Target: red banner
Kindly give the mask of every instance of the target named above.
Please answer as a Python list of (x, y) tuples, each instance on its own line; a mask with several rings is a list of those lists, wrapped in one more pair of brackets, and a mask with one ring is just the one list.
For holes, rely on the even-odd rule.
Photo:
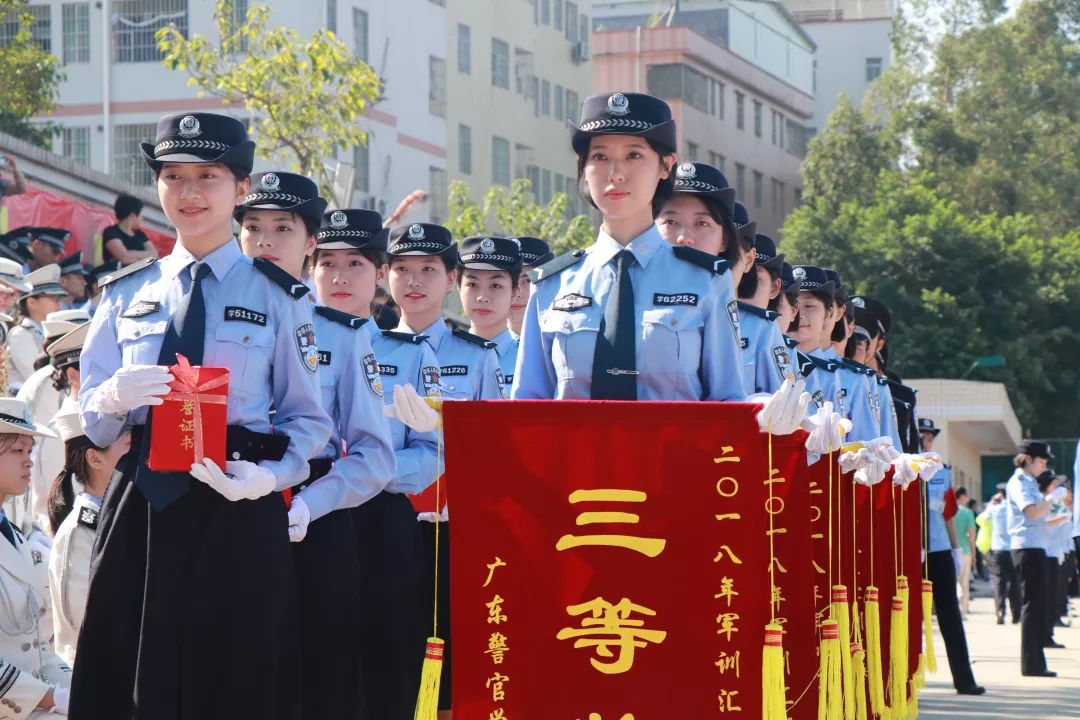
[[(773, 474), (768, 471), (768, 441), (756, 430), (756, 406), (746, 404), (555, 402), (473, 403), (444, 404), (448, 477), (455, 487), (451, 545), (455, 714), (483, 720), (534, 716), (540, 707), (545, 717), (572, 720), (713, 716), (738, 712), (752, 718), (761, 712), (761, 660), (765, 626), (770, 620), (770, 568), (778, 586), (778, 618), (785, 620), (788, 667), (805, 672), (815, 661), (810, 570), (804, 546), (810, 518), (805, 510), (809, 487), (796, 481), (804, 450), (799, 438), (773, 439)], [(770, 567), (770, 536), (781, 563)]]

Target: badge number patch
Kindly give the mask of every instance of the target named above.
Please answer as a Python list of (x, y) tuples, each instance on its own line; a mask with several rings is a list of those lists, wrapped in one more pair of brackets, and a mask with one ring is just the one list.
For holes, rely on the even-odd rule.
[(468, 365), (450, 365), (440, 367), (440, 377), (461, 376), (468, 376)]
[(383, 398), (383, 389), (380, 376), (380, 367), (373, 352), (363, 356), (362, 362), (363, 370), (369, 389), (376, 397)]
[(319, 364), (319, 353), (316, 344), (314, 325), (308, 322), (297, 327), (294, 331), (294, 337), (297, 349), (301, 360), (306, 370), (314, 374)]
[(331, 365), (331, 361), (332, 355), (331, 351), (319, 350), (318, 353), (319, 365), (323, 366), (327, 366)]
[(698, 294), (682, 293), (654, 293), (653, 304), (657, 306), (697, 306), (699, 298)]
[(233, 322), (244, 322), (266, 327), (267, 323), (267, 318), (266, 314), (245, 308), (236, 306), (226, 306), (224, 313), (224, 321)]

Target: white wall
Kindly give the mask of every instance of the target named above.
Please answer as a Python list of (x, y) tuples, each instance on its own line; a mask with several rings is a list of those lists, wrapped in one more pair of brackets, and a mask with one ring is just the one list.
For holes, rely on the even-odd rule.
[(814, 50), (799, 34), (788, 18), (777, 5), (767, 2), (747, 2), (740, 0), (733, 0), (729, 5), (729, 48), (735, 53), (757, 65), (774, 76), (808, 94), (813, 96), (813, 72)]
[(887, 19), (866, 20), (811, 23), (802, 26), (817, 44), (817, 86), (815, 96), (815, 114), (810, 124), (820, 130), (824, 125), (830, 112), (835, 108), (839, 94), (846, 90), (857, 107), (869, 83), (866, 78), (866, 58), (881, 57), (883, 69), (891, 64), (892, 53), (890, 40), (891, 20)]

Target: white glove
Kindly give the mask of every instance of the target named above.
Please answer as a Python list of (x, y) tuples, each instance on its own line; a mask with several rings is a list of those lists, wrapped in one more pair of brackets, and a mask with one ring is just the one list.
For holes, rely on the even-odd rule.
[(898, 458), (901, 453), (892, 444), (892, 439), (886, 436), (882, 436), (864, 443), (868, 450), (877, 456), (885, 462), (890, 464)]
[(277, 483), (276, 478), (272, 472), (256, 464), (245, 461), (228, 461), (224, 473), (211, 458), (205, 458), (203, 463), (193, 463), (189, 474), (208, 485), (230, 501), (249, 500), (258, 499), (274, 491)]
[(115, 374), (99, 386), (95, 395), (97, 400), (96, 409), (109, 414), (124, 415), (133, 410), (146, 406), (155, 406), (164, 403), (161, 397), (170, 391), (169, 383), (176, 380), (166, 367), (155, 365), (134, 365), (120, 368)]
[(53, 693), (53, 698), (54, 704), (50, 711), (50, 714), (68, 716), (70, 696), (70, 690), (66, 688), (54, 688)]
[(384, 415), (391, 418), (396, 418), (409, 427), (420, 432), (430, 432), (436, 429), (438, 422), (438, 413), (427, 404), (417, 393), (414, 387), (408, 383), (403, 386), (395, 386), (393, 393), (393, 404), (384, 406)]
[(1062, 503), (1066, 494), (1066, 488), (1063, 486), (1059, 486), (1048, 495), (1048, 499), (1053, 503), (1058, 504)]
[(870, 487), (882, 482), (889, 468), (889, 464), (885, 462), (875, 455), (871, 453), (867, 453), (866, 458), (866, 464), (864, 468), (856, 470), (854, 476), (854, 480), (856, 483)]
[(915, 456), (907, 454), (900, 454), (891, 464), (894, 470), (894, 474), (892, 480), (893, 484), (906, 490), (913, 481), (919, 477), (917, 467), (914, 462)]
[(819, 454), (825, 454), (841, 448), (843, 438), (852, 428), (851, 422), (835, 412), (831, 401), (826, 401), (823, 407), (818, 409), (813, 416), (804, 419), (800, 424), (810, 432), (806, 442), (806, 448), (811, 452)]
[(962, 549), (957, 547), (952, 549), (952, 555), (956, 574), (958, 581), (961, 576), (963, 567), (966, 561), (964, 553)]
[(924, 482), (928, 482), (944, 467), (944, 463), (938, 454), (933, 452), (918, 454), (914, 457), (921, 458), (919, 465), (919, 475)]
[(839, 460), (842, 472), (846, 474), (853, 471), (864, 469), (867, 465), (870, 456), (865, 447), (861, 447), (854, 451), (849, 451), (841, 453)]
[(794, 384), (790, 379), (786, 379), (779, 390), (764, 401), (763, 406), (757, 417), (760, 429), (764, 432), (769, 432), (774, 435), (789, 435), (799, 428), (806, 415), (806, 409), (811, 399), (810, 395), (804, 391), (806, 381), (800, 377)]
[(300, 496), (294, 496), (291, 501), (291, 505), (288, 514), (288, 527), (289, 537), (291, 542), (301, 542), (306, 536), (311, 518), (309, 508)]

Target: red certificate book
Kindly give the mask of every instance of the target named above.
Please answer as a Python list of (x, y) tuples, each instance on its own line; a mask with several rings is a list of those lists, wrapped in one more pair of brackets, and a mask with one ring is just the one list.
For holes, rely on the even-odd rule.
[(226, 459), (227, 402), (229, 370), (225, 368), (191, 366), (185, 357), (178, 355), (178, 364), (168, 368), (176, 380), (170, 384), (171, 390), (164, 398), (164, 404), (152, 408), (151, 437), (148, 464), (153, 471), (188, 471), (193, 463), (209, 457), (224, 470)]

